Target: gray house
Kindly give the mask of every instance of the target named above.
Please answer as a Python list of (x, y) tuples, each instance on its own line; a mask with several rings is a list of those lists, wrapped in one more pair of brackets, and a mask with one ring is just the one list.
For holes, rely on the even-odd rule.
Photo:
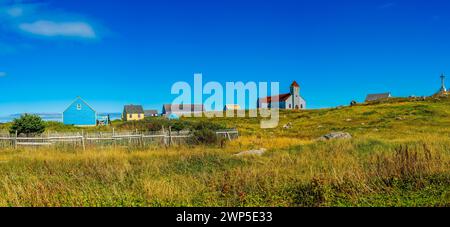
[(392, 93), (382, 93), (378, 94), (371, 94), (367, 95), (365, 102), (377, 101), (378, 100), (387, 99), (392, 97), (391, 94)]
[(163, 104), (162, 115), (165, 116), (169, 116), (173, 114), (179, 117), (184, 116), (191, 116), (194, 114), (202, 113), (205, 111), (204, 106), (203, 104), (165, 104), (164, 106)]
[(144, 113), (145, 117), (157, 117), (158, 115), (158, 111), (156, 110), (144, 110)]
[[(289, 93), (281, 94), (276, 96), (272, 96), (261, 98), (259, 99), (257, 104), (258, 108), (273, 108), (271, 107), (276, 106), (280, 109), (306, 109), (306, 101), (301, 97), (300, 92), (300, 87), (296, 81), (295, 81), (291, 84), (290, 88), (290, 92)], [(274, 101), (277, 100), (277, 102)]]

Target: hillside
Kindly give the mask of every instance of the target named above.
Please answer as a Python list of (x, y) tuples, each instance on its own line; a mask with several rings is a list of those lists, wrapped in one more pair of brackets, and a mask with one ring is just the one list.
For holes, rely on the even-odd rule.
[[(241, 137), (222, 148), (215, 146), (201, 146), (162, 148), (143, 150), (102, 149), (82, 151), (45, 148), (34, 150), (0, 150), (0, 206), (7, 206), (450, 206), (450, 98), (425, 100), (395, 99), (385, 102), (330, 109), (301, 111), (296, 112), (286, 111), (281, 112), (280, 126), (276, 129), (264, 130), (259, 129), (259, 119), (243, 118), (216, 118), (207, 120), (239, 129)], [(342, 130), (351, 134), (353, 139), (326, 141), (315, 140), (321, 135)], [(261, 156), (233, 156), (242, 151), (264, 148), (268, 151)], [(201, 121), (206, 119), (187, 119), (184, 121)], [(289, 122), (292, 128), (283, 128)]]

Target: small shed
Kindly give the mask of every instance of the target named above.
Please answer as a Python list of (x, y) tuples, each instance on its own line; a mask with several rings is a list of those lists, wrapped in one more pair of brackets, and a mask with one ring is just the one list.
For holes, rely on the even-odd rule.
[(65, 125), (86, 126), (96, 126), (97, 122), (97, 114), (96, 112), (89, 104), (79, 97), (77, 97), (63, 113), (63, 122)]

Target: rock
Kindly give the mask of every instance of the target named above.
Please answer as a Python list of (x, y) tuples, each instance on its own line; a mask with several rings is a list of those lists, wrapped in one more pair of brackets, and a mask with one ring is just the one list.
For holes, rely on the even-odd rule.
[(266, 151), (266, 149), (264, 148), (262, 148), (258, 150), (254, 150), (244, 151), (237, 154), (234, 155), (236, 156), (251, 155), (256, 155), (260, 156), (264, 154)]
[(347, 122), (351, 122), (353, 120), (351, 119), (346, 119)]
[(395, 119), (400, 121), (404, 119), (401, 117), (395, 117), (397, 118)]
[(290, 122), (283, 126), (284, 129), (291, 129), (292, 127), (292, 123)]
[(349, 133), (345, 132), (334, 132), (327, 134), (319, 138), (318, 139), (323, 141), (335, 139), (351, 139), (352, 137)]
[(353, 106), (357, 105), (357, 102), (353, 100), (352, 102), (351, 100), (350, 106)]

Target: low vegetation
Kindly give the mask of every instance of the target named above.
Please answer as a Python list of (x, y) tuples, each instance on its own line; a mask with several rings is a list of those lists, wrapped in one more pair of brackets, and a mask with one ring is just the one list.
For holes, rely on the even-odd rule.
[[(202, 134), (208, 135), (208, 131), (220, 128), (238, 128), (242, 137), (221, 147), (216, 142), (200, 143), (196, 146), (143, 149), (110, 148), (81, 150), (43, 148), (0, 151), (0, 206), (450, 206), (450, 99), (436, 99), (409, 99), (319, 110), (297, 111), (282, 111), (279, 128), (267, 130), (259, 129), (259, 119), (246, 118), (184, 119), (176, 123), (155, 118), (139, 123), (116, 123), (115, 127), (150, 129), (164, 125), (175, 128), (194, 128)], [(324, 134), (338, 131), (349, 132), (353, 139), (322, 141), (315, 140)], [(243, 150), (267, 148), (263, 156), (234, 156)]]

